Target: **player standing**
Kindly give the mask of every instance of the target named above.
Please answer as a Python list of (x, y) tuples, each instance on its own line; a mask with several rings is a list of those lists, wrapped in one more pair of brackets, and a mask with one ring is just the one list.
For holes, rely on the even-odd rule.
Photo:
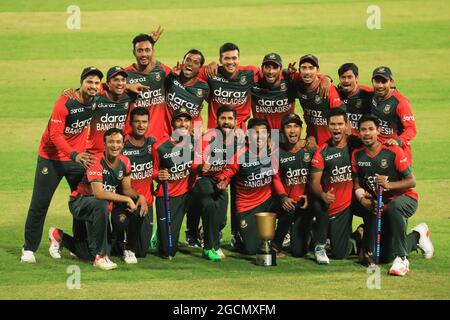
[(345, 105), (340, 99), (336, 88), (332, 85), (330, 86), (328, 96), (323, 98), (319, 93), (318, 89), (321, 81), (318, 75), (319, 71), (319, 63), (317, 57), (311, 54), (300, 57), (299, 68), (299, 72), (293, 75), (294, 85), (301, 105), (303, 109), (305, 122), (307, 126), (307, 138), (314, 137), (319, 146), (327, 142), (331, 136), (327, 126), (327, 116), (331, 109), (338, 108), (345, 109)]
[(133, 92), (126, 93), (126, 79), (128, 75), (124, 69), (118, 66), (114, 66), (108, 70), (107, 75), (106, 89), (101, 93), (95, 97), (93, 105), (93, 114), (87, 142), (87, 151), (92, 154), (103, 152), (105, 146), (103, 140), (104, 133), (111, 128), (124, 129), (127, 116), (130, 106), (136, 100), (136, 96)]
[(262, 77), (251, 90), (252, 98), (252, 112), (254, 118), (263, 119), (267, 121), (272, 129), (281, 129), (281, 120), (286, 114), (293, 113), (295, 108), (295, 95), (291, 83), (282, 77), (282, 60), (279, 54), (275, 53), (268, 53), (263, 59), (261, 68), (262, 72)]
[[(144, 107), (149, 109), (151, 125), (147, 133), (147, 137), (151, 136), (159, 140), (171, 129), (167, 127), (166, 113), (167, 105), (165, 99), (165, 80), (171, 69), (156, 59), (154, 55), (154, 45), (155, 41), (153, 35), (139, 34), (132, 40), (133, 52), (136, 62), (124, 69), (128, 72), (127, 82), (130, 84), (142, 84), (150, 89), (141, 90), (136, 101), (135, 105), (130, 108), (130, 113), (134, 107)], [(130, 131), (130, 129), (127, 124), (125, 131), (127, 135)], [(157, 32), (161, 35), (162, 31)]]
[(359, 84), (358, 83), (359, 70), (355, 63), (344, 63), (338, 70), (339, 80), (338, 91), (340, 98), (346, 106), (347, 114), (352, 131), (352, 135), (358, 136), (358, 121), (363, 115), (371, 112), (371, 105), (373, 97), (373, 89)]
[(192, 189), (195, 182), (195, 175), (193, 166), (194, 148), (191, 133), (191, 125), (192, 117), (186, 108), (182, 107), (174, 112), (172, 120), (172, 124), (174, 132), (168, 139), (161, 141), (154, 145), (152, 150), (154, 163), (153, 172), (153, 177), (159, 184), (156, 191), (156, 205), (158, 240), (158, 250), (161, 257), (169, 257), (167, 230), (165, 222), (166, 218), (165, 213), (164, 192), (162, 184), (167, 181), (168, 185), (169, 200), (171, 215), (173, 246), (172, 256), (175, 255), (178, 249), (178, 241), (183, 219), (189, 205), (190, 197), (189, 191)]
[(408, 219), (416, 212), (418, 204), (418, 193), (412, 189), (417, 185), (410, 165), (410, 161), (399, 146), (386, 146), (379, 141), (380, 130), (379, 119), (372, 115), (366, 115), (359, 120), (359, 132), (364, 146), (354, 151), (352, 158), (353, 171), (355, 175), (355, 194), (357, 199), (366, 210), (364, 245), (366, 259), (370, 262), (374, 250), (375, 236), (374, 232), (375, 226), (375, 217), (373, 213), (375, 194), (375, 185), (383, 187), (383, 206), (381, 234), (381, 261), (388, 262), (394, 261), (388, 274), (403, 276), (409, 271), (408, 253), (417, 248), (421, 249), (425, 258), (430, 259), (434, 253), (434, 248), (429, 237), (430, 233), (426, 224), (422, 223), (415, 227), (411, 233), (407, 235), (406, 232)]
[[(92, 116), (92, 102), (99, 89), (103, 73), (95, 67), (87, 67), (82, 71), (80, 79), (80, 89), (74, 93), (74, 98), (61, 97), (56, 101), (53, 111), (41, 140), (40, 145), (32, 197), (25, 226), (25, 243), (22, 250), (21, 261), (27, 263), (36, 263), (34, 253), (38, 248), (41, 240), (45, 218), (53, 195), (61, 179), (65, 177), (71, 189), (74, 190), (83, 176), (85, 169), (96, 159), (85, 152), (88, 129)], [(50, 248), (50, 254), (56, 258), (60, 257), (58, 252)]]
[(416, 134), (416, 128), (415, 119), (409, 101), (394, 88), (394, 82), (390, 68), (382, 66), (377, 68), (373, 71), (372, 80), (374, 91), (374, 97), (372, 105), (372, 113), (380, 119), (380, 133), (379, 137), (383, 143), (389, 146), (400, 146), (412, 163), (412, 153), (410, 143)]

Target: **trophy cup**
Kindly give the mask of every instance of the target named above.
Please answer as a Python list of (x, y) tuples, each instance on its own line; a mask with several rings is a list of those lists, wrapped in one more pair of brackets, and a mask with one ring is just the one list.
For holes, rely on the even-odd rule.
[(256, 265), (265, 266), (276, 266), (276, 252), (272, 249), (270, 245), (270, 241), (274, 238), (275, 234), (276, 220), (276, 214), (269, 212), (262, 212), (256, 214), (256, 223), (259, 236), (262, 241), (262, 245), (256, 255)]

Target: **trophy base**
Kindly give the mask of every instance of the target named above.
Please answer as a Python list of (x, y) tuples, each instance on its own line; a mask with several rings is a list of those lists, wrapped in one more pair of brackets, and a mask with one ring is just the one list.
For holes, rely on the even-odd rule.
[(256, 265), (263, 266), (276, 266), (276, 253), (274, 252), (270, 252), (272, 253), (257, 253), (256, 256)]

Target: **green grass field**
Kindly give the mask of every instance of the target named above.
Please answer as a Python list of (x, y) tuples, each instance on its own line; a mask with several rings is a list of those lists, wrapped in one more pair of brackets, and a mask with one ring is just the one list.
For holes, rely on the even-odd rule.
[[(1, 103), (0, 128), (0, 157), (5, 173), (0, 176), (0, 299), (291, 299), (448, 299), (450, 295), (450, 198), (447, 193), (450, 188), (450, 157), (444, 146), (450, 139), (450, 115), (448, 99), (450, 92), (450, 17), (446, 1), (357, 1), (343, 0), (305, 1), (283, 0), (276, 5), (270, 0), (228, 1), (199, 0), (194, 3), (179, 0), (151, 1), (47, 1), (5, 0), (0, 2), (0, 99)], [(221, 263), (211, 263), (201, 258), (201, 250), (185, 249), (171, 262), (162, 260), (152, 254), (132, 267), (120, 262), (118, 270), (111, 272), (96, 271), (90, 264), (74, 259), (64, 250), (62, 261), (53, 261), (48, 254), (48, 243), (45, 233), (51, 225), (70, 230), (72, 219), (67, 206), (69, 189), (63, 181), (52, 202), (46, 222), (44, 236), (35, 265), (21, 265), (20, 260), (24, 223), (31, 195), (38, 145), (55, 100), (63, 88), (77, 86), (81, 68), (93, 64), (105, 71), (113, 65), (128, 65), (134, 61), (131, 50), (131, 40), (138, 33), (151, 31), (158, 25), (163, 25), (166, 30), (156, 48), (157, 58), (171, 67), (188, 49), (195, 47), (203, 51), (208, 61), (218, 59), (218, 47), (225, 42), (235, 42), (241, 47), (241, 64), (260, 64), (264, 54), (275, 50), (281, 54), (285, 63), (297, 61), (302, 54), (313, 53), (319, 57), (322, 71), (337, 80), (337, 69), (342, 63), (352, 61), (360, 67), (360, 83), (369, 85), (372, 68), (385, 64), (392, 68), (398, 89), (410, 99), (417, 120), (418, 134), (413, 143), (414, 165), (420, 199), (419, 209), (410, 221), (410, 227), (425, 220), (430, 227), (436, 251), (433, 260), (426, 260), (418, 253), (410, 254), (411, 272), (404, 278), (387, 277), (387, 266), (382, 267), (381, 290), (368, 290), (366, 284), (368, 273), (353, 260), (333, 261), (330, 266), (320, 267), (310, 257), (301, 259), (288, 257), (280, 259), (277, 267), (268, 269), (253, 265), (251, 259), (227, 251), (229, 258)], [(381, 9), (381, 30), (370, 30), (366, 27), (367, 7), (376, 3)], [(74, 3), (81, 8), (81, 30), (68, 30), (66, 8)], [(76, 264), (81, 268), (81, 290), (66, 289), (67, 267)], [(224, 232), (229, 243), (229, 227)]]

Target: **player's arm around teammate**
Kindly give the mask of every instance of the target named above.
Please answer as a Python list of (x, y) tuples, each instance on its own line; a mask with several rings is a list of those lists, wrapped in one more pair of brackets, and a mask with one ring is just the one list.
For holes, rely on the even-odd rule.
[[(53, 195), (62, 178), (65, 177), (72, 191), (76, 188), (84, 173), (85, 169), (95, 161), (94, 157), (85, 152), (88, 129), (92, 116), (92, 102), (99, 88), (103, 73), (95, 67), (88, 67), (82, 70), (80, 81), (80, 89), (74, 93), (73, 99), (63, 96), (57, 100), (45, 131), (41, 139), (33, 189), (33, 193), (25, 225), (25, 243), (22, 250), (21, 261), (27, 263), (36, 263), (34, 253), (38, 248), (41, 240), (45, 218)], [(50, 254), (55, 257), (59, 257), (59, 252), (50, 249)]]

